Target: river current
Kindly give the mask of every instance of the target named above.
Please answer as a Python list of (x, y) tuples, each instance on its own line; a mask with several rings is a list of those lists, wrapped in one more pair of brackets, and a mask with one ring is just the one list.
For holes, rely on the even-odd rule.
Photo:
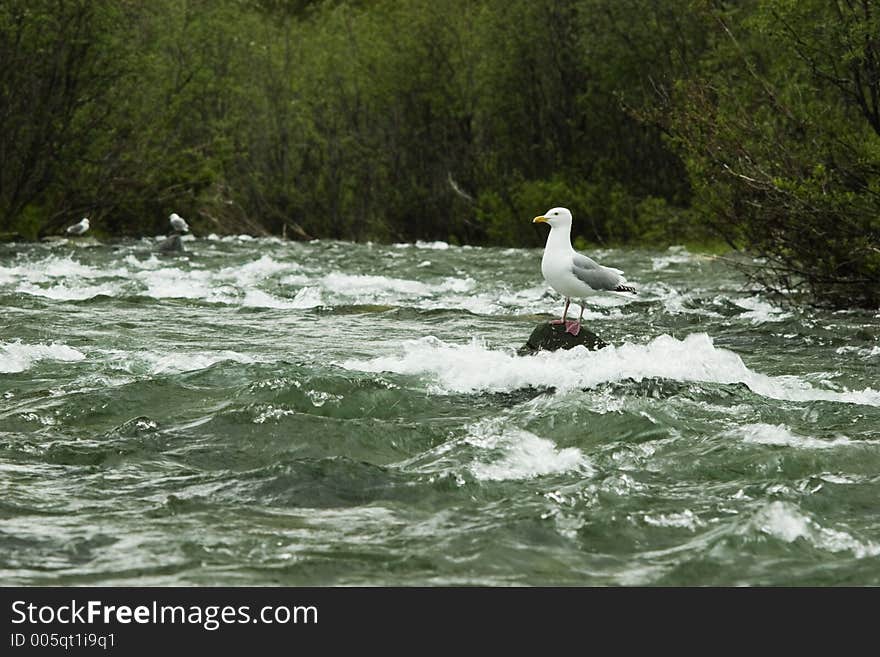
[(183, 256), (159, 256), (153, 240), (0, 245), (0, 582), (10, 585), (880, 585), (880, 314), (876, 311), (829, 311), (779, 306), (750, 287), (722, 261), (677, 247), (660, 251), (606, 249), (589, 255), (625, 271), (640, 295), (594, 297), (583, 320), (611, 346), (517, 356), (533, 327), (558, 315), (563, 303), (540, 278), (540, 250), (458, 247), (440, 242), (390, 245), (211, 237), (187, 240)]

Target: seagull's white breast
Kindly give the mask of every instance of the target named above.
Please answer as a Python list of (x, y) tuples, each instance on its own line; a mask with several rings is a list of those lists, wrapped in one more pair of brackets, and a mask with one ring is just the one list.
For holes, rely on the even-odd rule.
[(549, 243), (544, 252), (541, 265), (542, 273), (545, 280), (555, 291), (564, 296), (578, 299), (595, 294), (594, 290), (575, 276), (572, 271), (573, 263), (573, 250), (553, 249)]

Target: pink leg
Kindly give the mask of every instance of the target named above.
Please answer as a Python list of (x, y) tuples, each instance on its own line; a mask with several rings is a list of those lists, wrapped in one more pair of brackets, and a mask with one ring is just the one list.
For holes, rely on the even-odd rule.
[(570, 335), (576, 336), (579, 334), (581, 327), (581, 323), (584, 310), (583, 304), (581, 304), (580, 313), (577, 322), (566, 322), (566, 332), (572, 334)]
[(561, 320), (552, 320), (549, 324), (555, 325), (562, 324), (566, 324), (566, 318), (570, 303), (570, 299), (566, 297), (564, 310), (562, 316)]

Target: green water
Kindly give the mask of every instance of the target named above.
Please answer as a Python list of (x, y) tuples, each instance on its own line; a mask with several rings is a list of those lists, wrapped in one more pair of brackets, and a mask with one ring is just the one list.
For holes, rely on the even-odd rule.
[(613, 346), (603, 350), (514, 355), (534, 327), (562, 310), (540, 277), (540, 251), (446, 247), (443, 243), (387, 246), (226, 238), (189, 240), (183, 257), (156, 257), (152, 240), (101, 245), (91, 242), (0, 246), (0, 581), (4, 584), (207, 585), (723, 585), (880, 584), (880, 348), (877, 313), (782, 309), (751, 290), (723, 263), (678, 249), (660, 252), (609, 250), (593, 255), (624, 270), (642, 292), (637, 299), (597, 298), (584, 322)]

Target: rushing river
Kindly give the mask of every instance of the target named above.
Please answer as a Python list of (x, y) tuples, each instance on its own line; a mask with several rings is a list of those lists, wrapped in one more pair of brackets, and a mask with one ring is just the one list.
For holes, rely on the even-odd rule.
[(677, 248), (662, 252), (609, 250), (592, 255), (626, 271), (639, 297), (598, 297), (585, 314), (585, 324), (612, 345), (602, 350), (515, 355), (534, 327), (560, 313), (562, 304), (540, 278), (540, 250), (480, 249), (435, 243), (387, 246), (320, 241), (307, 244), (236, 237), (188, 240), (182, 257), (156, 256), (152, 240), (99, 244), (92, 241), (0, 246), (0, 584), (209, 585), (723, 585), (880, 584), (880, 315), (876, 313), (781, 309), (752, 290), (722, 262)]

